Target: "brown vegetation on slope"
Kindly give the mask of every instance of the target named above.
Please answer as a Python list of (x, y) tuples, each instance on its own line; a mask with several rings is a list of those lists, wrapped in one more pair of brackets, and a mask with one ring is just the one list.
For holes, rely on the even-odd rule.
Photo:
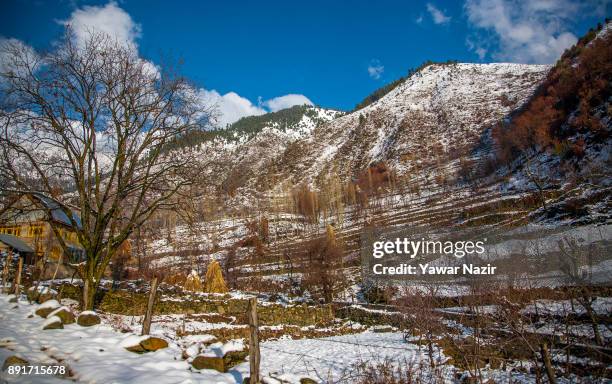
[(609, 108), (597, 108), (606, 102), (612, 93), (610, 82), (612, 78), (612, 34), (608, 33), (596, 39), (597, 31), (601, 30), (600, 24), (597, 30), (592, 30), (574, 46), (566, 51), (551, 70), (546, 79), (529, 103), (513, 118), (509, 126), (499, 125), (493, 132), (493, 137), (497, 145), (497, 155), (502, 164), (512, 160), (525, 150), (532, 148), (551, 150), (562, 157), (583, 156), (585, 140), (568, 140), (577, 133), (588, 133), (598, 140), (606, 139), (609, 134), (602, 124), (602, 119), (610, 114)]

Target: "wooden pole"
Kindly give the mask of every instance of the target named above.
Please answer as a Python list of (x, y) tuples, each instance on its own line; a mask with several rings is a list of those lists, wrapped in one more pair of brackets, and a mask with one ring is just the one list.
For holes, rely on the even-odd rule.
[(148, 301), (147, 308), (144, 319), (141, 335), (148, 335), (150, 332), (151, 323), (154, 304), (157, 289), (158, 285), (158, 278), (154, 277), (151, 282), (151, 284)]
[(23, 266), (23, 257), (20, 256), (18, 262), (18, 266), (17, 273), (15, 279), (15, 288), (14, 292), (18, 299), (20, 293), (21, 278)]
[(540, 346), (541, 350), (542, 360), (543, 360), (546, 371), (547, 377), (550, 384), (556, 384), (556, 378), (554, 369), (553, 369), (551, 361), (550, 354), (547, 343), (543, 342)]
[(259, 384), (260, 348), (259, 349), (258, 330), (257, 301), (256, 297), (249, 299), (247, 313), (248, 317), (250, 338), (249, 343), (250, 377), (249, 384)]
[(9, 264), (11, 260), (11, 255), (10, 250), (7, 254), (3, 270), (3, 291), (6, 293), (10, 292), (9, 284), (8, 280), (9, 274)]

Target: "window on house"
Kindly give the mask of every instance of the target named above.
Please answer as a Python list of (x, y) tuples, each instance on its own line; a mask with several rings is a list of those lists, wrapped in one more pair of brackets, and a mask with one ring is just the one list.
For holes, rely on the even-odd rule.
[(21, 228), (19, 227), (12, 226), (10, 227), (0, 227), (0, 233), (5, 234), (16, 236), (20, 236), (21, 232)]
[(37, 237), (42, 235), (42, 226), (40, 225), (30, 225), (28, 231), (28, 236), (31, 237)]

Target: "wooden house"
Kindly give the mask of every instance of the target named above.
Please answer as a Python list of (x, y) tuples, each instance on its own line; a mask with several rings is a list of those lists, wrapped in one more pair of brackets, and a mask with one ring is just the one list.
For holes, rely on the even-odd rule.
[[(16, 245), (26, 244), (33, 252), (33, 257), (28, 257), (27, 263), (33, 264), (41, 260), (53, 263), (77, 263), (84, 259), (84, 252), (78, 241), (74, 225), (80, 227), (81, 223), (79, 215), (72, 211), (72, 220), (57, 201), (41, 193), (29, 193), (22, 195), (0, 212), (0, 234), (4, 235), (6, 241), (2, 243), (5, 248), (13, 248), (13, 251), (19, 252), (19, 249), (14, 249)], [(51, 223), (56, 227), (68, 248), (68, 252), (64, 252), (52, 228)]]

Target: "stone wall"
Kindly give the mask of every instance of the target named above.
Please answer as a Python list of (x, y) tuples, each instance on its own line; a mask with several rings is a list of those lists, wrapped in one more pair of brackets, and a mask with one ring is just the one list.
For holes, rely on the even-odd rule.
[[(197, 295), (158, 296), (155, 306), (155, 314), (182, 314), (215, 313), (236, 317), (237, 324), (247, 324), (246, 314), (247, 304), (246, 300), (232, 298), (228, 295), (215, 297), (208, 297)], [(325, 305), (309, 306), (304, 304), (300, 305), (284, 305), (272, 303), (267, 303), (258, 306), (258, 314), (261, 325), (273, 325), (284, 324), (301, 326), (314, 325), (325, 325), (331, 323), (334, 318), (334, 312), (331, 305)], [(96, 298), (96, 308), (102, 311), (115, 314), (130, 315), (144, 315), (148, 298), (146, 293), (140, 293), (123, 290), (109, 291), (100, 289)], [(81, 300), (81, 287), (64, 283), (60, 289), (62, 297)]]

